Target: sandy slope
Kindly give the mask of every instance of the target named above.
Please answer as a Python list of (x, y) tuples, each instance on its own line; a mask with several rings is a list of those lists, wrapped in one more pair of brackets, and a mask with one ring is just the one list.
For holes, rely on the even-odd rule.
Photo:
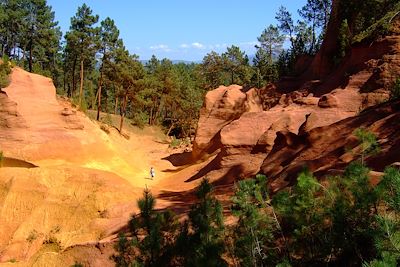
[[(124, 226), (133, 212), (137, 211), (136, 202), (145, 187), (150, 188), (154, 194), (192, 189), (198, 182), (185, 183), (186, 179), (198, 171), (202, 165), (178, 170), (167, 161), (161, 159), (172, 153), (167, 144), (162, 141), (156, 129), (128, 132), (129, 140), (123, 137), (114, 129), (108, 134), (101, 130), (98, 123), (89, 119), (82, 113), (76, 110), (65, 100), (56, 98), (55, 89), (50, 79), (15, 68), (12, 73), (10, 86), (4, 89), (8, 97), (7, 101), (15, 102), (17, 114), (6, 118), (6, 126), (0, 127), (0, 148), (6, 157), (21, 159), (34, 164), (38, 168), (5, 167), (0, 169), (0, 262), (17, 261), (22, 265), (47, 266), (58, 266), (63, 262), (70, 264), (79, 259), (94, 263), (95, 259), (82, 255), (95, 248), (83, 245), (112, 239), (118, 229)], [(148, 179), (150, 166), (154, 166), (157, 172), (155, 181)], [(158, 208), (174, 205), (167, 198), (158, 202)], [(111, 264), (107, 257), (94, 265), (106, 265)], [(82, 249), (70, 249), (80, 245)], [(108, 254), (113, 251), (109, 247)]]

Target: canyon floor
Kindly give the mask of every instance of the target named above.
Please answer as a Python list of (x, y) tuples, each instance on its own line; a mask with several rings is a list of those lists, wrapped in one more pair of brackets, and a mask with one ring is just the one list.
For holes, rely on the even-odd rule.
[[(165, 158), (175, 153), (179, 154), (182, 150), (170, 148), (170, 141), (159, 128), (152, 127), (141, 129), (134, 127), (127, 120), (121, 136), (116, 128), (91, 119), (84, 113), (78, 110), (66, 99), (56, 96), (56, 91), (51, 80), (42, 76), (30, 73), (18, 68), (14, 68), (11, 77), (11, 84), (0, 93), (0, 149), (5, 157), (0, 173), (0, 262), (5, 265), (20, 266), (69, 266), (76, 262), (86, 262), (94, 266), (114, 265), (109, 257), (113, 252), (111, 241), (116, 240), (118, 231), (126, 225), (130, 217), (138, 210), (136, 202), (146, 187), (156, 196), (166, 195), (157, 200), (157, 208), (169, 207), (178, 210), (189, 203), (172, 197), (175, 192), (192, 190), (198, 184), (198, 180), (186, 182), (187, 178), (196, 174), (207, 162), (175, 167)], [(150, 180), (149, 170), (152, 165), (156, 171), (156, 179)], [(110, 116), (112, 122), (120, 117)]]

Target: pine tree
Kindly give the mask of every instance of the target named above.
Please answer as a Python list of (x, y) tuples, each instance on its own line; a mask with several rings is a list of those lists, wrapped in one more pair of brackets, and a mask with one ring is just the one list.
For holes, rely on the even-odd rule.
[(51, 77), (57, 68), (56, 61), (60, 48), (60, 44), (61, 33), (56, 21), (51, 7), (47, 5), (46, 0), (6, 0), (0, 2), (0, 42), (2, 47), (1, 52), (1, 56), (7, 56), (22, 64), (27, 62), (28, 71), (44, 74)]
[(308, 52), (311, 55), (315, 54), (318, 51), (319, 47), (317, 43), (318, 40), (317, 35), (319, 29), (323, 35), (328, 23), (330, 11), (331, 6), (332, 2), (331, 0), (307, 0), (306, 5), (301, 8), (298, 12), (300, 16), (304, 18), (307, 22), (311, 24), (312, 40), (310, 48)]
[(271, 24), (268, 28), (263, 31), (261, 35), (258, 39), (259, 45), (256, 45), (256, 49), (264, 51), (257, 52), (260, 54), (262, 53), (263, 61), (265, 61), (265, 65), (263, 69), (259, 69), (266, 82), (272, 82), (278, 80), (278, 72), (277, 67), (274, 63), (274, 58), (281, 53), (283, 44), (285, 39), (284, 35), (280, 33), (278, 28), (272, 25)]
[(126, 114), (128, 104), (128, 100), (133, 100), (138, 92), (138, 91), (142, 89), (144, 84), (144, 80), (143, 80), (145, 73), (143, 66), (138, 60), (138, 57), (135, 55), (130, 55), (128, 51), (123, 48), (117, 50), (117, 55), (114, 74), (115, 74), (115, 81), (121, 89), (120, 91), (120, 95), (122, 99), (121, 110), (121, 117), (119, 129), (120, 133), (122, 133), (123, 124), (124, 118)]
[(79, 6), (75, 16), (71, 18), (71, 22), (70, 31), (66, 33), (65, 37), (66, 41), (66, 52), (69, 54), (67, 58), (68, 60), (72, 60), (72, 91), (75, 91), (76, 84), (75, 83), (75, 72), (77, 68), (77, 64), (80, 64), (80, 75), (79, 106), (82, 106), (83, 95), (84, 75), (85, 70), (89, 70), (93, 68), (95, 59), (95, 54), (98, 49), (98, 40), (99, 36), (98, 34), (99, 28), (93, 26), (98, 22), (99, 16), (97, 15), (92, 15), (92, 10), (84, 3), (80, 8)]
[(243, 266), (266, 266), (272, 262), (277, 262), (278, 250), (275, 249), (274, 238), (274, 234), (276, 228), (268, 210), (269, 199), (266, 189), (266, 177), (262, 175), (257, 175), (255, 179), (247, 179), (239, 182), (235, 191), (235, 195), (232, 200), (233, 204), (232, 211), (235, 216), (238, 217), (238, 222), (232, 232), (235, 242), (234, 246), (235, 254)]
[(360, 146), (361, 164), (364, 165), (365, 161), (365, 157), (369, 154), (373, 154), (379, 152), (379, 145), (376, 139), (376, 136), (371, 132), (363, 128), (359, 128), (354, 131), (354, 135), (358, 138), (360, 142)]
[(189, 219), (184, 225), (180, 235), (178, 238), (177, 243), (179, 254), (182, 256), (183, 266), (191, 266), (195, 267), (208, 266), (228, 266), (222, 256), (225, 250), (223, 240), (223, 234), (224, 230), (222, 210), (221, 204), (213, 197), (211, 196), (212, 186), (207, 179), (203, 179), (196, 193), (199, 200), (199, 202), (192, 207), (189, 213)]
[[(226, 52), (222, 54), (222, 58), (225, 71), (229, 72), (230, 80), (230, 84), (239, 84), (248, 83), (248, 79), (246, 79), (246, 71), (249, 67), (248, 57), (245, 54), (245, 52), (242, 52), (238, 46), (231, 45), (233, 46), (228, 47)], [(238, 78), (242, 77), (242, 79)]]
[(175, 238), (178, 227), (175, 216), (172, 212), (168, 211), (159, 212), (154, 209), (156, 201), (149, 190), (145, 189), (143, 193), (143, 197), (137, 202), (141, 214), (133, 216), (129, 223), (129, 237), (124, 234), (119, 234), (119, 241), (116, 245), (116, 249), (119, 254), (113, 256), (117, 266), (173, 266), (175, 256), (173, 252)]
[(203, 59), (201, 66), (201, 73), (204, 78), (205, 82), (204, 87), (207, 90), (216, 89), (219, 85), (223, 84), (223, 62), (222, 58), (217, 52), (213, 51), (212, 51), (206, 55)]
[(46, 4), (46, 0), (31, 0), (26, 2), (25, 7), (28, 15), (24, 21), (24, 28), (26, 32), (25, 37), (24, 51), (28, 54), (28, 68), (30, 72), (32, 72), (34, 62), (39, 63), (41, 69), (47, 70), (51, 73), (54, 69), (55, 59), (59, 49), (59, 43), (61, 36), (61, 32), (59, 27), (57, 27), (58, 22), (54, 21), (55, 17), (51, 7)]
[(279, 23), (278, 27), (280, 31), (284, 33), (289, 35), (289, 39), (293, 48), (294, 44), (293, 43), (295, 39), (294, 37), (295, 31), (295, 26), (292, 18), (292, 14), (283, 6), (280, 6), (279, 10), (276, 14), (275, 18)]
[[(98, 121), (100, 117), (101, 107), (101, 101), (102, 91), (104, 80), (104, 76), (112, 76), (112, 72), (114, 71), (115, 67), (112, 66), (116, 59), (117, 54), (117, 50), (123, 48), (123, 43), (121, 39), (119, 39), (119, 31), (115, 24), (113, 20), (107, 17), (104, 21), (101, 22), (100, 35), (100, 47), (99, 52), (101, 56), (100, 75), (98, 84), (97, 99), (97, 114), (96, 118)], [(110, 78), (106, 77), (107, 78), (110, 80)]]

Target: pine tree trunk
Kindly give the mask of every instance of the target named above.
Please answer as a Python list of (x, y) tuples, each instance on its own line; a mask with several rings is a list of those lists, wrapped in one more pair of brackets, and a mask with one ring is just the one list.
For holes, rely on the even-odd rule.
[(101, 110), (101, 97), (102, 83), (103, 77), (103, 73), (101, 70), (100, 74), (99, 85), (98, 94), (98, 98), (97, 113), (96, 120), (99, 121), (100, 114)]
[(99, 91), (97, 91), (95, 96), (92, 100), (92, 107), (94, 108), (96, 106), (98, 98)]
[(76, 63), (77, 61), (76, 56), (73, 62), (72, 71), (72, 87), (70, 95), (71, 99), (72, 98), (74, 93), (76, 90), (75, 71), (76, 73)]
[(33, 73), (32, 72), (33, 68), (32, 64), (33, 66), (32, 51), (32, 44), (30, 45), (29, 58), (29, 72)]
[(125, 95), (123, 101), (123, 103), (121, 113), (121, 118), (120, 123), (119, 132), (122, 133), (123, 122), (126, 110), (127, 99), (127, 95)]
[(153, 108), (154, 110), (153, 105), (150, 110), (149, 125), (152, 125), (153, 119)]
[(81, 63), (80, 66), (81, 64), (80, 73), (80, 85), (79, 102), (79, 106), (82, 107), (82, 103), (83, 89), (83, 81), (84, 75), (83, 68), (84, 64), (83, 59), (81, 59)]

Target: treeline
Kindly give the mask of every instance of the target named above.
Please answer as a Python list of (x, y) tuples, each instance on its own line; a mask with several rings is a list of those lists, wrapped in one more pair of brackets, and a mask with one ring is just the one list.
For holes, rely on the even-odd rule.
[[(301, 19), (295, 23), (292, 15), (285, 7), (281, 7), (276, 14), (277, 25), (269, 25), (257, 39), (256, 54), (251, 58), (237, 46), (233, 45), (221, 54), (213, 51), (205, 56), (201, 64), (173, 64), (170, 60), (153, 57), (145, 63), (139, 60), (138, 56), (130, 54), (119, 35), (118, 27), (110, 17), (102, 20), (85, 4), (78, 8), (76, 13), (71, 19), (70, 29), (63, 36), (55, 20), (52, 9), (45, 0), (0, 0), (0, 56), (7, 58), (30, 71), (52, 77), (59, 94), (67, 95), (81, 110), (97, 109), (99, 118), (102, 111), (121, 115), (121, 130), (124, 116), (130, 117), (136, 125), (163, 125), (171, 133), (180, 137), (188, 136), (193, 132), (205, 92), (221, 85), (237, 84), (249, 87), (262, 87), (267, 83), (276, 81), (282, 76), (298, 74), (299, 68), (296, 63), (302, 58), (310, 58), (316, 54), (324, 38), (331, 10), (331, 0), (307, 0), (306, 4), (298, 12)], [(394, 0), (378, 1), (355, 1), (339, 1), (339, 19), (341, 23), (336, 60), (343, 58), (352, 42), (359, 39), (359, 35), (369, 33), (368, 29), (398, 3)], [(287, 49), (283, 49), (285, 41), (290, 45)]]
[(133, 216), (129, 223), (129, 231), (120, 234), (114, 258), (117, 266), (284, 266), (398, 266), (400, 262), (400, 171), (392, 167), (386, 169), (379, 181), (371, 182), (370, 173), (364, 162), (365, 156), (378, 148), (375, 136), (371, 133), (359, 128), (354, 134), (360, 139), (361, 160), (351, 163), (341, 176), (327, 177), (322, 181), (318, 181), (309, 171), (305, 170), (299, 174), (296, 184), (277, 193), (272, 196), (268, 193), (267, 180), (264, 175), (257, 175), (255, 179), (242, 180), (236, 184), (235, 193), (231, 200), (232, 204), (227, 212), (232, 215), (229, 225), (224, 225), (223, 209), (221, 204), (212, 194), (212, 187), (207, 180), (203, 180), (197, 190), (198, 203), (194, 204), (183, 222), (179, 222), (173, 212), (168, 210), (155, 211), (155, 199), (147, 189), (138, 203), (140, 213)]
[[(136, 125), (161, 124), (172, 133), (180, 137), (188, 136), (193, 132), (205, 92), (221, 85), (238, 84), (251, 87), (255, 86), (260, 87), (271, 81), (275, 81), (287, 66), (289, 54), (294, 57), (303, 53), (314, 54), (318, 49), (321, 38), (317, 37), (326, 25), (330, 9), (330, 0), (308, 0), (306, 5), (299, 12), (304, 20), (294, 27), (290, 13), (282, 7), (276, 16), (281, 26), (269, 26), (258, 39), (257, 52), (253, 61), (237, 46), (231, 46), (222, 54), (211, 52), (205, 56), (201, 64), (174, 64), (168, 59), (158, 59), (153, 56), (147, 63), (142, 64), (137, 55), (131, 55), (125, 47), (114, 21), (108, 17), (102, 20), (84, 3), (71, 19), (71, 24), (61, 43), (62, 34), (55, 20), (52, 9), (45, 0), (0, 0), (0, 34), (1, 56), (8, 58), (30, 71), (52, 77), (58, 92), (71, 98), (73, 102), (83, 110), (98, 109), (97, 120), (102, 111), (121, 115), (120, 131), (124, 116), (130, 117)], [(292, 43), (291, 52), (283, 51), (282, 47), (288, 32)]]
[(32, 72), (40, 73), (55, 78), (59, 73), (57, 69), (61, 63), (59, 56), (61, 32), (54, 17), (54, 13), (49, 5), (47, 5), (46, 0), (0, 0), (0, 56), (8, 58), (17, 62), (23, 67)]
[[(215, 52), (208, 53), (204, 58), (202, 64), (202, 69), (204, 77), (206, 81), (206, 87), (213, 88), (221, 84), (237, 84), (260, 88), (264, 86), (268, 83), (277, 81), (280, 77), (288, 75), (294, 75), (296, 70), (295, 65), (297, 61), (300, 57), (314, 56), (318, 50), (323, 40), (329, 19), (332, 2), (331, 0), (307, 0), (306, 5), (301, 8), (298, 12), (301, 20), (294, 22), (292, 14), (285, 7), (281, 6), (276, 14), (277, 25), (269, 25), (261, 34), (257, 39), (258, 43), (255, 47), (257, 50), (251, 63), (248, 56), (237, 47), (233, 46), (229, 47), (225, 53), (219, 54)], [(284, 43), (288, 40), (290, 44), (288, 49), (284, 49)]]

